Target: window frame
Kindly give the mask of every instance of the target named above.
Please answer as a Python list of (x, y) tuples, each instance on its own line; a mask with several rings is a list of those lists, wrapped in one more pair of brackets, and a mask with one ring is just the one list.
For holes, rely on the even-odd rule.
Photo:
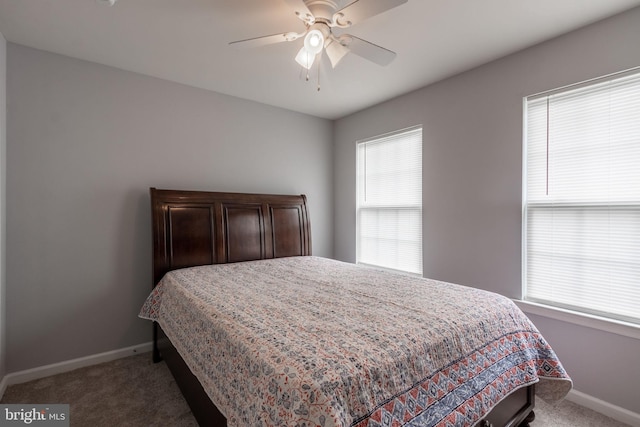
[(634, 76), (640, 76), (640, 66), (626, 71), (612, 74), (572, 85), (524, 97), (522, 101), (523, 111), (522, 193), (522, 294), (519, 303), (524, 310), (562, 320), (570, 319), (571, 323), (588, 324), (602, 330), (610, 331), (612, 327), (617, 330), (621, 327), (627, 331), (622, 335), (638, 337), (640, 329), (640, 317), (628, 317), (604, 311), (599, 311), (576, 305), (569, 305), (556, 301), (551, 298), (543, 300), (530, 297), (527, 292), (528, 280), (528, 255), (529, 243), (528, 238), (529, 228), (528, 219), (530, 210), (543, 209), (551, 207), (562, 209), (569, 208), (591, 210), (601, 209), (607, 207), (614, 210), (629, 209), (638, 210), (639, 202), (613, 203), (606, 204), (590, 201), (583, 198), (581, 202), (555, 203), (529, 202), (528, 194), (528, 180), (529, 168), (528, 159), (529, 149), (528, 145), (529, 115), (528, 106), (529, 102), (582, 89), (590, 88), (609, 81)]
[[(411, 275), (423, 276), (423, 221), (422, 217), (423, 209), (423, 199), (422, 182), (423, 176), (422, 172), (423, 162), (423, 125), (416, 125), (364, 139), (356, 141), (355, 147), (356, 151), (356, 209), (355, 213), (356, 227), (355, 233), (356, 245), (356, 263), (359, 264)], [(389, 139), (404, 134), (414, 134), (419, 132), (420, 144), (420, 157), (419, 161), (420, 169), (420, 192), (419, 203), (395, 204), (369, 204), (361, 207), (360, 168), (360, 146), (367, 144), (384, 143), (384, 139)], [(419, 250), (418, 254), (419, 262), (419, 271), (409, 271), (361, 261), (361, 211), (379, 211), (401, 211), (410, 210), (417, 211), (419, 220)]]

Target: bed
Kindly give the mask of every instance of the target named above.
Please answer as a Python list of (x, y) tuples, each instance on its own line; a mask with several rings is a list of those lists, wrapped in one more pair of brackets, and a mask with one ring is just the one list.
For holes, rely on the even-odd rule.
[(165, 360), (201, 426), (258, 426), (285, 425), (305, 427), (444, 426), (527, 426), (534, 418), (535, 392), (550, 400), (560, 399), (571, 389), (571, 381), (551, 348), (533, 325), (510, 300), (485, 291), (312, 256), (309, 215), (305, 195), (273, 195), (151, 189), (153, 240), (153, 288), (139, 316), (153, 321), (154, 362)]

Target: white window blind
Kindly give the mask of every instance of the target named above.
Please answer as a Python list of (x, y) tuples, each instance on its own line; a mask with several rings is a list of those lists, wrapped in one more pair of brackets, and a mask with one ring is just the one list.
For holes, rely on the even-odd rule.
[(526, 299), (640, 324), (640, 73), (618, 75), (565, 90), (528, 98), (526, 102), (524, 221), (524, 283)]
[(422, 275), (422, 127), (415, 127), (357, 143), (357, 262), (397, 270), (418, 274)]

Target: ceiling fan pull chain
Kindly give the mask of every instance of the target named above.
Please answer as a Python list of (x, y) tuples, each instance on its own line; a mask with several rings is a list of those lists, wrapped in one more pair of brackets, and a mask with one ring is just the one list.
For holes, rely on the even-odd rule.
[(317, 90), (319, 93), (320, 89), (320, 68), (321, 70), (320, 63), (322, 61), (319, 61), (318, 64), (318, 71), (317, 86)]

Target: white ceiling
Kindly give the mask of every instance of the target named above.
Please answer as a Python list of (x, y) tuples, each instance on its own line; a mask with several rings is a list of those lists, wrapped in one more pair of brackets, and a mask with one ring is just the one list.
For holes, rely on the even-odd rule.
[[(405, 4), (353, 26), (347, 32), (397, 52), (397, 57), (389, 66), (382, 67), (352, 54), (345, 57), (336, 69), (331, 69), (325, 56), (321, 67), (319, 93), (315, 73), (308, 83), (294, 59), (303, 39), (252, 49), (236, 49), (228, 45), (230, 41), (289, 31), (302, 31), (304, 26), (284, 0), (120, 0), (112, 7), (104, 6), (96, 0), (0, 0), (0, 31), (8, 41), (255, 101), (330, 119), (344, 116), (588, 24), (640, 5), (640, 0), (410, 0)], [(352, 0), (337, 0), (342, 6)]]

